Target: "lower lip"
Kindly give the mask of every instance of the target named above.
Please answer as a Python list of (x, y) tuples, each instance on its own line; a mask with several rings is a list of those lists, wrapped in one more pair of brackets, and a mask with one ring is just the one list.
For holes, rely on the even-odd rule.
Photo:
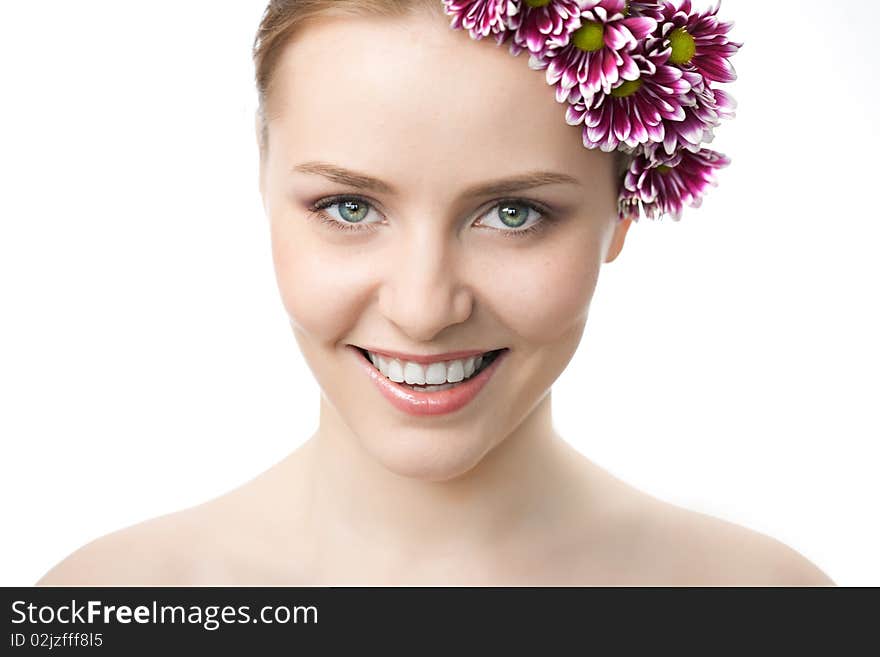
[(350, 346), (346, 347), (353, 353), (363, 369), (377, 387), (382, 395), (397, 409), (412, 415), (438, 415), (451, 413), (462, 408), (472, 401), (492, 376), (509, 352), (509, 348), (504, 350), (484, 369), (478, 374), (452, 388), (435, 392), (422, 392), (413, 390), (388, 379), (367, 360), (357, 347)]

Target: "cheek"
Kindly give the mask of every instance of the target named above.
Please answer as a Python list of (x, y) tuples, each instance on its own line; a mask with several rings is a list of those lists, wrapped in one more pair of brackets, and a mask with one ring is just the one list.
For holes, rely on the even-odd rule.
[[(502, 325), (524, 340), (535, 343), (550, 343), (558, 340), (584, 319), (594, 292), (600, 268), (601, 237), (596, 233), (564, 231), (562, 235), (540, 246), (518, 250), (512, 249), (496, 257), (482, 253), (474, 269), (466, 268), (478, 303), (486, 304)], [(348, 335), (362, 318), (362, 312), (372, 303), (379, 283), (376, 272), (382, 269), (374, 253), (352, 244), (344, 245), (328, 242), (315, 235), (310, 226), (275, 222), (272, 227), (272, 252), (277, 282), (284, 307), (292, 323), (302, 331), (323, 342), (332, 344)]]
[(361, 298), (365, 293), (363, 282), (367, 275), (356, 248), (335, 248), (314, 238), (308, 229), (301, 227), (297, 229), (281, 228), (272, 224), (272, 254), (277, 284), (284, 307), (292, 323), (302, 331), (320, 340), (332, 342), (357, 322)]
[(521, 337), (533, 343), (547, 343), (556, 341), (569, 332), (574, 325), (582, 323), (588, 311), (598, 278), (601, 263), (599, 241), (598, 236), (594, 239), (573, 239), (550, 246), (520, 259), (517, 265), (505, 268), (504, 272), (497, 272), (494, 297), (496, 309), (503, 321)]

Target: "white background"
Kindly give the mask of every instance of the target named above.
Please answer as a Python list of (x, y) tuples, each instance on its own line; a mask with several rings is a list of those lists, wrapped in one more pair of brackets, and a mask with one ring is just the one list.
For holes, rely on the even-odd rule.
[[(276, 290), (265, 220), (258, 193), (250, 46), (265, 3), (164, 0), (141, 4), (114, 0), (3, 2), (0, 7), (0, 498), (3, 540), (0, 585), (29, 585), (69, 552), (112, 530), (207, 500), (253, 477), (292, 450), (316, 428), (319, 391), (293, 340)], [(582, 347), (553, 390), (558, 431), (599, 464), (652, 495), (765, 532), (800, 551), (842, 585), (880, 585), (878, 503), (878, 312), (877, 113), (875, 28), (880, 16), (870, 2), (763, 3), (727, 0), (720, 10), (746, 45), (734, 60), (741, 79), (728, 87), (740, 103), (738, 118), (720, 127), (715, 146), (734, 159), (703, 206), (679, 223), (643, 221), (631, 228), (622, 257), (603, 269)]]

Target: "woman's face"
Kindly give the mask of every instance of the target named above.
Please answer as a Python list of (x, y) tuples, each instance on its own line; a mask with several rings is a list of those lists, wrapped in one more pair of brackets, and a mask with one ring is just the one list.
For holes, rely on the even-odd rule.
[[(490, 451), (517, 432), (541, 402), (549, 403), (550, 387), (570, 361), (582, 336), (601, 264), (617, 257), (629, 222), (616, 222), (617, 181), (614, 155), (584, 148), (579, 127), (570, 126), (543, 73), (528, 69), (526, 52), (515, 58), (492, 40), (473, 41), (465, 31), (449, 29), (447, 19), (421, 15), (402, 19), (325, 18), (304, 30), (287, 48), (279, 62), (269, 106), (268, 152), (261, 170), (261, 191), (271, 227), (272, 251), (279, 289), (299, 347), (322, 389), (327, 407), (349, 438), (390, 471), (409, 477), (443, 481), (467, 472)], [(439, 404), (394, 382), (379, 387), (374, 377), (387, 381), (353, 346), (432, 357), (451, 352), (507, 349), (475, 396), (462, 406), (458, 385)], [(475, 188), (537, 172), (549, 172), (538, 185), (474, 192)], [(310, 209), (323, 200), (334, 200), (319, 219)]]

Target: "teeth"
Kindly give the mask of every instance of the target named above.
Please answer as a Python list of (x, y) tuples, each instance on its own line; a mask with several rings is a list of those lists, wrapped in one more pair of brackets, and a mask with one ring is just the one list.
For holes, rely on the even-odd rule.
[(483, 355), (461, 359), (431, 363), (427, 365), (390, 358), (371, 352), (367, 352), (370, 360), (381, 373), (393, 381), (415, 385), (442, 385), (448, 383), (458, 383), (472, 376), (483, 363)]
[(443, 362), (439, 363), (430, 363), (425, 370), (425, 382), (428, 384), (437, 385), (447, 383), (447, 366)]
[(404, 378), (406, 383), (413, 384), (424, 385), (426, 381), (426, 373), (424, 367), (416, 363), (406, 362), (404, 366)]
[[(391, 358), (390, 362), (384, 363), (386, 366), (384, 373), (392, 380), (396, 382), (403, 382), (404, 378), (403, 369), (399, 361)], [(384, 359), (380, 355), (380, 370)]]
[(460, 360), (453, 361), (450, 361), (447, 367), (447, 381), (451, 383), (462, 381), (465, 377), (464, 370), (464, 363)]

